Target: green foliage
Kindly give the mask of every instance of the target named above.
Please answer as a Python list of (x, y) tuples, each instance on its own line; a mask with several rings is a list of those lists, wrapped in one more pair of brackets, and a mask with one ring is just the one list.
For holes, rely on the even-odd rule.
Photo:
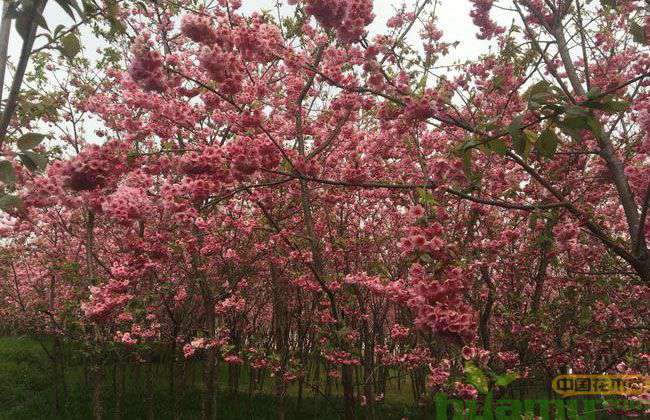
[(7, 211), (12, 210), (18, 210), (22, 209), (23, 205), (22, 199), (16, 195), (8, 194), (0, 196), (0, 209)]
[(39, 171), (43, 170), (47, 166), (48, 160), (47, 156), (43, 154), (30, 151), (26, 151), (23, 153), (19, 153), (18, 155), (22, 163), (31, 171)]
[(510, 124), (507, 129), (512, 139), (515, 152), (519, 154), (519, 155), (523, 155), (525, 150), (525, 145), (526, 139), (523, 132), (522, 126), (522, 122), (523, 116), (519, 115), (514, 118)]
[(541, 156), (548, 158), (552, 158), (556, 152), (559, 140), (555, 132), (551, 127), (547, 127), (540, 135), (536, 144), (536, 147), (539, 152)]
[(635, 22), (632, 22), (629, 30), (632, 35), (635, 42), (640, 43), (645, 45), (648, 43), (647, 40), (647, 35), (644, 28)]
[(509, 385), (516, 380), (519, 376), (516, 372), (508, 372), (510, 373), (500, 374), (494, 374), (493, 372), (492, 376), (494, 380), (495, 385), (499, 386), (500, 387), (505, 387)]
[(420, 203), (432, 206), (438, 205), (437, 201), (435, 199), (431, 193), (431, 192), (424, 188), (418, 188), (417, 190), (418, 194), (418, 198)]
[(479, 393), (483, 394), (487, 394), (489, 390), (489, 382), (488, 378), (484, 372), (471, 361), (466, 361), (464, 369), (467, 381), (471, 384), (477, 389)]
[(487, 143), (487, 145), (488, 149), (500, 155), (505, 155), (507, 151), (507, 148), (503, 140), (499, 139), (494, 139)]
[(27, 133), (20, 137), (17, 141), (18, 148), (22, 151), (30, 150), (36, 147), (47, 137), (43, 134), (37, 133)]
[(75, 21), (75, 12), (80, 16), (84, 15), (78, 4), (76, 0), (55, 0), (58, 5)]
[(11, 162), (4, 160), (0, 162), (0, 181), (6, 184), (11, 185), (15, 184), (16, 177), (15, 170)]
[(63, 55), (67, 58), (71, 60), (81, 51), (81, 47), (80, 42), (76, 34), (72, 33), (69, 33), (61, 38), (61, 46), (60, 50)]

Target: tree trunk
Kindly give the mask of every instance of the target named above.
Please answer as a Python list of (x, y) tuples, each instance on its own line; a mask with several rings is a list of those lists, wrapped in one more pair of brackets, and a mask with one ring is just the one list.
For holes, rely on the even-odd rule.
[(240, 369), (240, 365), (236, 364), (230, 364), (228, 369), (229, 373), (229, 384), (230, 392), (233, 398), (237, 397), (239, 388)]
[(174, 402), (174, 420), (180, 420), (182, 417), (182, 406), (187, 378), (187, 370), (188, 368), (186, 360), (183, 360), (181, 377), (176, 388), (176, 392), (173, 394)]
[(124, 402), (125, 380), (125, 365), (122, 361), (118, 361), (115, 367), (115, 420), (122, 420), (124, 417)]
[[(206, 349), (206, 356), (204, 364), (203, 377), (204, 392), (202, 406), (202, 420), (213, 420), (215, 411), (214, 403), (215, 395), (215, 378), (216, 350), (214, 346)], [(214, 304), (212, 298), (206, 297), (204, 307), (206, 319), (205, 324), (208, 339), (212, 339), (214, 335), (215, 325)]]
[(1, 26), (0, 29), (0, 102), (2, 99), (4, 87), (4, 83), (7, 61), (8, 44), (10, 39), (11, 23), (12, 21), (9, 15), (9, 10), (10, 2), (6, 0), (3, 1)]
[(367, 420), (374, 420), (375, 416), (375, 411), (374, 407), (375, 399), (373, 373), (374, 356), (372, 347), (366, 343), (365, 352), (364, 353), (365, 358), (363, 370), (363, 382), (364, 394), (366, 399), (365, 416)]
[(154, 399), (154, 366), (152, 362), (148, 361), (145, 368), (146, 369), (145, 390), (145, 400), (146, 416), (147, 420), (155, 420)]
[(92, 370), (93, 389), (92, 398), (92, 402), (93, 420), (102, 420), (103, 416), (103, 393), (104, 371), (103, 367), (100, 363), (93, 365)]
[(61, 339), (59, 336), (55, 336), (53, 341), (52, 364), (52, 369), (54, 389), (55, 413), (60, 416), (62, 416), (67, 406), (68, 397), (67, 386), (65, 376), (65, 362)]
[(15, 113), (23, 80), (31, 54), (36, 35), (37, 29), (36, 18), (44, 11), (46, 1), (39, 1), (29, 2), (30, 5), (28, 25), (28, 30), (21, 49), (21, 53), (14, 73), (14, 77), (10, 91), (6, 101), (4, 111), (0, 120), (0, 149), (4, 143), (8, 128)]
[(353, 375), (353, 370), (352, 366), (348, 365), (343, 365), (341, 369), (342, 369), (342, 379), (344, 402), (344, 420), (355, 420), (355, 403), (354, 398)]
[(277, 410), (277, 416), (278, 420), (286, 420), (286, 386), (282, 380), (281, 376), (276, 376), (276, 389), (277, 405), (278, 403)]

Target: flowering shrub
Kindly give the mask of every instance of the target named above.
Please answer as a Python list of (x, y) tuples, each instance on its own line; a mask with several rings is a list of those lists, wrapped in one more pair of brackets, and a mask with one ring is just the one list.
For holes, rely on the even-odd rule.
[[(216, 360), (224, 361), (235, 379), (243, 364), (276, 377), (278, 398), (285, 398), (287, 387), (327, 373), (328, 381), (341, 381), (347, 418), (355, 418), (356, 402), (369, 412), (382, 400), (390, 368), (409, 373), (418, 400), (440, 389), (464, 399), (478, 398), (502, 376), (527, 377), (549, 372), (647, 372), (650, 258), (647, 245), (650, 167), (647, 12), (640, 2), (592, 2), (579, 11), (567, 2), (516, 1), (511, 11), (519, 26), (502, 27), (494, 20), (494, 1), (474, 0), (470, 18), (479, 29), (478, 38), (493, 40), (494, 50), (457, 71), (434, 66), (452, 48), (427, 2), (404, 6), (380, 34), (368, 32), (378, 1), (292, 1), (292, 15), (281, 21), (262, 12), (244, 13), (237, 2), (223, 0), (201, 8), (187, 1), (119, 9), (133, 34), (127, 67), (112, 64), (103, 83), (75, 103), (75, 110), (103, 121), (102, 141), (59, 139), (65, 151), (39, 175), (19, 166), (12, 181), (3, 184), (18, 203), (0, 217), (9, 268), (1, 270), (0, 314), (20, 318), (22, 329), (69, 338), (88, 347), (98, 366), (116, 352), (150, 362), (155, 348), (165, 348), (175, 356), (204, 362), (204, 415), (211, 418)], [(411, 45), (407, 34), (419, 26), (418, 46)], [(487, 385), (470, 380), (477, 371), (486, 374)], [(19, 153), (7, 147), (3, 154), (13, 163)], [(355, 396), (355, 374), (366, 386)]]

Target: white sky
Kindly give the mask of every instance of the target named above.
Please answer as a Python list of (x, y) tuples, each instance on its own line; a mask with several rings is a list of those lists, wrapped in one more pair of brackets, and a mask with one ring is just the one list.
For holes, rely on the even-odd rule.
[[(475, 58), (488, 50), (490, 43), (476, 39), (477, 28), (473, 25), (469, 15), (472, 5), (469, 0), (438, 0), (437, 12), (438, 20), (438, 26), (444, 33), (443, 40), (447, 42), (459, 41), (460, 45), (456, 49), (451, 51), (451, 55), (438, 64), (450, 64), (454, 61)], [(416, 0), (375, 0), (373, 10), (376, 17), (374, 22), (369, 28), (371, 33), (381, 31), (387, 21), (394, 13), (395, 8), (404, 2), (408, 5), (414, 5)], [(54, 2), (50, 1), (47, 6), (44, 15), (51, 30), (60, 24), (68, 26), (74, 23), (66, 13)], [(82, 32), (82, 44), (85, 56), (94, 57), (96, 49), (102, 45), (97, 40), (87, 29)], [(275, 9), (276, 0), (243, 0), (243, 10), (247, 12), (263, 9)], [(13, 28), (9, 45), (9, 60), (14, 63), (19, 55), (22, 41)], [(498, 20), (503, 21), (503, 13), (496, 10), (492, 12)], [(418, 30), (414, 29), (411, 34), (411, 40), (416, 39)], [(39, 45), (38, 39), (35, 46)]]
[[(473, 24), (469, 14), (472, 8), (472, 3), (468, 0), (437, 0), (436, 12), (438, 28), (443, 31), (442, 41), (451, 43), (459, 41), (458, 47), (450, 50), (450, 54), (438, 60), (435, 66), (443, 66), (475, 59), (489, 50), (491, 42), (476, 39), (477, 28)], [(395, 9), (405, 2), (412, 9), (417, 0), (375, 0), (373, 7), (375, 18), (374, 22), (368, 27), (371, 36), (375, 33), (384, 32), (386, 21), (395, 14)], [(44, 15), (49, 27), (52, 31), (59, 25), (71, 26), (75, 22), (53, 1), (49, 1), (45, 10)], [(87, 27), (81, 26), (81, 42), (84, 56), (93, 61), (98, 58), (97, 49), (105, 46), (91, 32)], [(87, 114), (82, 124), (85, 133), (84, 137), (87, 141), (100, 143), (104, 140), (92, 134), (96, 129), (101, 128), (101, 122)], [(242, 0), (244, 13), (262, 9), (275, 10), (276, 0)], [(13, 27), (9, 44), (9, 62), (15, 64), (20, 52), (22, 40)], [(497, 10), (493, 10), (493, 16), (502, 26), (509, 26), (511, 17)], [(419, 47), (418, 36), (418, 24), (410, 32), (409, 41)], [(13, 72), (9, 67), (5, 80), (6, 86), (10, 85)], [(35, 48), (45, 43), (45, 38), (41, 37), (35, 42)], [(437, 74), (444, 74), (447, 70), (439, 69)], [(292, 9), (285, 4), (284, 8), (290, 13)], [(5, 89), (5, 97), (9, 89)]]

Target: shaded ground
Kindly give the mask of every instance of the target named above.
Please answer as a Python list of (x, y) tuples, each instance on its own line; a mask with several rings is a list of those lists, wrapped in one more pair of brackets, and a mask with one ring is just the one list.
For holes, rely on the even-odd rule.
[[(0, 420), (31, 419), (92, 419), (90, 386), (85, 384), (83, 367), (73, 354), (69, 357), (66, 372), (68, 399), (63, 415), (56, 416), (52, 413), (54, 404), (54, 390), (49, 361), (42, 345), (36, 339), (5, 337), (0, 339)], [(277, 419), (277, 400), (271, 393), (273, 379), (267, 379), (267, 385), (260, 394), (249, 396), (246, 391), (233, 395), (228, 389), (220, 389), (216, 396), (219, 409), (219, 419)], [(287, 419), (340, 419), (342, 403), (335, 395), (329, 399), (314, 396), (314, 392), (305, 389), (303, 400), (298, 402), (296, 387), (291, 387), (287, 401)], [(126, 369), (125, 400), (125, 419), (145, 419), (145, 399), (144, 376), (142, 370), (131, 367)], [(399, 419), (405, 416), (411, 417), (416, 413), (409, 402), (409, 384), (404, 381), (400, 391), (393, 389), (387, 396), (387, 401), (378, 407), (379, 418)], [(186, 390), (182, 403), (184, 419), (200, 418), (201, 399), (200, 394), (200, 365), (189, 365)], [(156, 419), (171, 419), (173, 403), (170, 393), (167, 372), (163, 366), (157, 366), (154, 374)], [(113, 370), (110, 366), (106, 371), (104, 389), (105, 419), (114, 419), (115, 396), (114, 391)], [(240, 390), (248, 390), (248, 377), (243, 373), (240, 382)], [(223, 368), (219, 371), (221, 388), (226, 381), (227, 371)]]

